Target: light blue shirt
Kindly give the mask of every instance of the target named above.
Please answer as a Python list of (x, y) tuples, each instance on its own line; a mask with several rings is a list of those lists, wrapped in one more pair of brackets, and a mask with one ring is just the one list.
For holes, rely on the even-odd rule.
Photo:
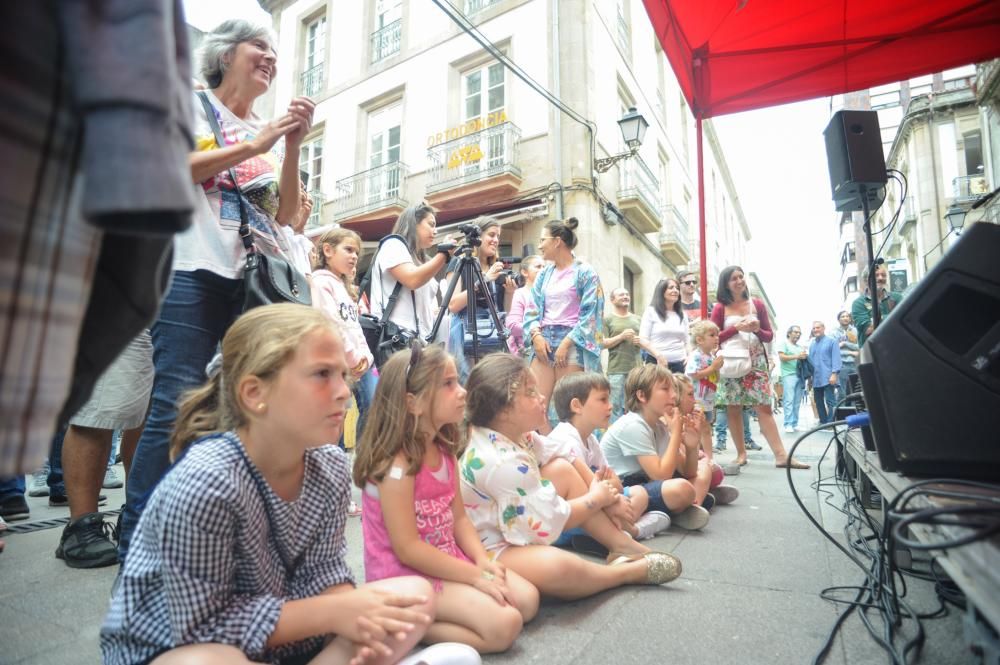
[(808, 353), (809, 360), (813, 367), (813, 386), (817, 388), (827, 385), (830, 375), (835, 372), (839, 372), (842, 366), (840, 351), (837, 343), (832, 337), (824, 336), (820, 338), (815, 338), (810, 345)]

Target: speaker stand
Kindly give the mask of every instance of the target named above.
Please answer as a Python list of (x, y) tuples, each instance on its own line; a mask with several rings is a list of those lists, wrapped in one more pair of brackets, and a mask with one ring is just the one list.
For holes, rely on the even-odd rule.
[(871, 218), (866, 185), (862, 184), (859, 187), (864, 219), (863, 227), (869, 260), (868, 275), (868, 288), (872, 304), (872, 322), (873, 332), (881, 324), (881, 314), (879, 305), (876, 274), (877, 266), (873, 245), (873, 238), (871, 228)]

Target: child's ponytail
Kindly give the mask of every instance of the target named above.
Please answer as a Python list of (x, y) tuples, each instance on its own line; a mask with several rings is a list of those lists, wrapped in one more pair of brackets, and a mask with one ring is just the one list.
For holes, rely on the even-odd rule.
[(180, 402), (175, 427), (170, 439), (170, 460), (175, 461), (193, 441), (206, 435), (228, 429), (223, 424), (219, 407), (222, 379), (221, 369), (211, 377), (207, 383), (184, 394)]

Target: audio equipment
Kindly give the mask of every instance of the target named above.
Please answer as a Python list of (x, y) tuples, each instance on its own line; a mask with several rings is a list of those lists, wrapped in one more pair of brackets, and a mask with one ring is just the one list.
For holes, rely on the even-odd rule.
[(879, 459), (884, 469), (911, 475), (946, 476), (997, 481), (1000, 477), (1000, 260), (1000, 226), (977, 222), (969, 227), (940, 261), (889, 314), (862, 347), (858, 368)]
[(873, 111), (843, 110), (834, 114), (824, 132), (832, 194), (837, 211), (847, 211), (862, 210), (862, 191), (872, 208), (877, 208), (884, 199), (884, 190), (887, 180), (886, 169), (877, 112)]

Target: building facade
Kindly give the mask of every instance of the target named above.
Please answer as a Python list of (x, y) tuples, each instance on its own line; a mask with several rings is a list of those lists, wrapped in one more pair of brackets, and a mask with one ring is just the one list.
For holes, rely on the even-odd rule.
[[(622, 284), (631, 290), (636, 309), (646, 306), (657, 280), (682, 268), (697, 268), (697, 214), (693, 119), (639, 0), (603, 0), (592, 4), (561, 0), (467, 0), (453, 3), (487, 41), (515, 65), (508, 68), (431, 0), (260, 0), (278, 32), (278, 74), (273, 87), (274, 111), (296, 95), (307, 94), (317, 102), (313, 131), (304, 144), (300, 164), (318, 203), (310, 227), (339, 224), (359, 231), (369, 248), (389, 231), (398, 214), (409, 204), (425, 200), (438, 211), (438, 227), (444, 231), (484, 213), (497, 217), (502, 223), (502, 254), (517, 256), (534, 248), (545, 221), (576, 216), (580, 223), (577, 255), (595, 266), (607, 291)], [(744, 261), (749, 231), (712, 125), (706, 122), (706, 205), (710, 284), (721, 267)], [(650, 124), (637, 154), (598, 174), (593, 161), (626, 151), (617, 121), (634, 106)], [(565, 111), (546, 98), (545, 91), (565, 103)]]

